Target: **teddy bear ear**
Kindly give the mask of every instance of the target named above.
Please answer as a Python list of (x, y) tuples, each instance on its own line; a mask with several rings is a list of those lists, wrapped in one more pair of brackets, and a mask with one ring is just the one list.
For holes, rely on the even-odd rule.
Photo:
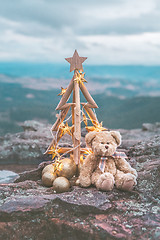
[(121, 144), (121, 137), (120, 132), (116, 131), (111, 131), (110, 133), (111, 135), (115, 140), (118, 146)]
[(92, 140), (94, 139), (97, 134), (97, 132), (96, 131), (92, 131), (92, 132), (87, 133), (85, 137), (86, 145), (89, 147), (91, 147)]

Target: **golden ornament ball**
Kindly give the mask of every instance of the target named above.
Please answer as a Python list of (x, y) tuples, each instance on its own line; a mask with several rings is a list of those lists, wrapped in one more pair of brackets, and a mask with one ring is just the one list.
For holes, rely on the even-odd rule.
[(43, 185), (47, 187), (51, 187), (53, 185), (53, 181), (55, 180), (57, 176), (56, 173), (52, 173), (48, 171), (46, 172), (42, 175), (42, 181)]
[(76, 173), (77, 166), (76, 165), (74, 161), (74, 160), (67, 158), (65, 158), (61, 160), (57, 170), (56, 171), (57, 174), (60, 178), (60, 176), (65, 177), (68, 179), (72, 178)]
[(53, 188), (57, 193), (61, 193), (64, 192), (69, 191), (70, 187), (70, 183), (67, 178), (63, 177), (58, 177), (54, 180), (53, 184)]
[(45, 167), (44, 168), (42, 171), (42, 175), (46, 172), (54, 172), (54, 168), (53, 164), (50, 164)]

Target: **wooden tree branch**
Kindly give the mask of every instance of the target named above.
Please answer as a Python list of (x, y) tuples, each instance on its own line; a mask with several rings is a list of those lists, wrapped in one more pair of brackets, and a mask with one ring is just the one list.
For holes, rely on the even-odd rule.
[[(74, 117), (74, 152), (73, 150), (74, 160), (76, 164), (78, 164), (80, 159), (80, 147), (81, 133), (81, 129), (80, 112), (80, 100), (79, 85), (77, 81), (74, 81), (75, 100)], [(76, 74), (76, 69), (75, 72)], [(75, 77), (75, 74), (74, 75)]]
[(52, 127), (51, 130), (53, 131), (57, 131), (60, 124), (62, 123), (66, 116), (69, 110), (70, 106), (68, 106), (68, 107), (61, 111), (61, 112), (56, 121)]
[[(73, 148), (69, 147), (60, 147), (59, 149), (59, 153), (62, 154), (67, 153), (65, 154), (69, 153), (72, 153), (73, 152)], [(88, 152), (88, 148), (81, 148), (80, 151), (81, 154), (86, 152), (87, 150)], [(52, 153), (49, 149), (47, 153), (47, 151), (43, 154), (52, 154)]]
[(81, 103), (81, 104), (84, 108), (92, 122), (92, 123), (95, 127), (98, 123), (99, 124), (98, 120), (95, 115), (91, 108), (86, 105), (85, 103)]
[(75, 88), (73, 88), (73, 102), (74, 106), (73, 104), (71, 108), (72, 110), (72, 127), (73, 125), (72, 132), (72, 140), (74, 144), (74, 133), (73, 135), (74, 131), (74, 115), (75, 101)]
[(54, 137), (53, 139), (49, 146), (44, 154), (48, 154), (51, 149), (51, 147), (55, 145), (56, 143)]
[(83, 94), (87, 101), (92, 107), (93, 108), (98, 108), (98, 107), (93, 98), (92, 97), (83, 83), (81, 83), (80, 86), (80, 88)]
[(64, 108), (71, 107), (72, 105), (76, 105), (73, 103), (67, 103), (63, 105), (60, 109), (61, 110), (66, 109)]
[(69, 86), (68, 86), (66, 91), (62, 97), (56, 109), (57, 110), (61, 110), (61, 107), (67, 102), (68, 98), (69, 98), (74, 86), (74, 81), (73, 83), (74, 78), (74, 76), (70, 82)]

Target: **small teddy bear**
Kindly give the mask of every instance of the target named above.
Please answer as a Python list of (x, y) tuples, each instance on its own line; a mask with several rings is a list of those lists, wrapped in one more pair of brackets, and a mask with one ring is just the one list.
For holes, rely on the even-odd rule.
[(81, 187), (88, 187), (92, 184), (96, 186), (97, 189), (104, 191), (109, 191), (113, 189), (114, 185), (119, 189), (127, 191), (131, 191), (136, 184), (137, 173), (136, 170), (131, 167), (129, 163), (125, 160), (126, 156), (124, 152), (116, 152), (117, 147), (121, 144), (121, 134), (117, 131), (104, 131), (98, 132), (94, 131), (88, 133), (85, 138), (86, 143), (87, 147), (92, 148), (93, 153), (87, 156), (85, 161), (80, 170), (80, 175), (78, 181)]

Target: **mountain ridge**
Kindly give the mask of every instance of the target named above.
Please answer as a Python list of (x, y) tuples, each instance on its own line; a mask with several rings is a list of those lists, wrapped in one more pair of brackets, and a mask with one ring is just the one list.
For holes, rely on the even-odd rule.
[[(14, 133), (22, 130), (18, 124), (26, 120), (38, 120), (46, 122), (53, 124), (56, 119), (56, 113), (55, 109), (60, 99), (57, 95), (60, 91), (58, 89), (46, 90), (38, 90), (30, 89), (22, 87), (19, 83), (0, 83), (0, 103), (1, 101), (0, 110), (0, 135), (4, 135), (8, 132)], [(103, 125), (109, 128), (126, 128), (124, 129), (140, 128), (143, 122), (148, 122), (152, 123), (160, 121), (160, 111), (158, 111), (160, 103), (160, 97), (135, 97), (123, 99), (120, 99), (114, 96), (108, 96), (104, 93), (102, 94), (91, 94), (99, 107), (96, 111), (99, 121), (103, 121)]]

